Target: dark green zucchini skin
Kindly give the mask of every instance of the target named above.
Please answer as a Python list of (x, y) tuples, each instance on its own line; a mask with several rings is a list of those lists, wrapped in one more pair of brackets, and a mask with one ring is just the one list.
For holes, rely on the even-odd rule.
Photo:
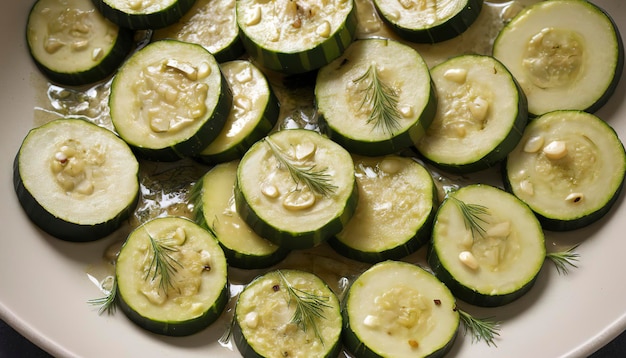
[(178, 0), (168, 8), (162, 10), (157, 12), (144, 14), (130, 14), (115, 8), (110, 5), (104, 0), (92, 0), (97, 9), (109, 20), (121, 27), (136, 30), (142, 30), (162, 28), (172, 24), (179, 20), (187, 11), (189, 11), (195, 2), (195, 0)]
[(215, 304), (201, 316), (186, 321), (178, 322), (170, 322), (156, 321), (141, 315), (130, 307), (125, 301), (123, 295), (119, 292), (117, 302), (120, 308), (127, 317), (139, 326), (149, 331), (160, 335), (177, 337), (188, 336), (196, 333), (204, 329), (212, 323), (221, 315), (227, 304), (229, 299), (229, 293), (228, 286), (225, 286)]
[(65, 241), (76, 242), (90, 242), (105, 237), (117, 230), (123, 223), (134, 211), (139, 199), (139, 192), (135, 197), (127, 208), (117, 216), (105, 222), (94, 225), (82, 225), (68, 222), (53, 215), (41, 206), (37, 201), (24, 186), (21, 177), (19, 170), (19, 152), (14, 159), (13, 168), (13, 185), (18, 199), (24, 211), (31, 221), (41, 229), (47, 233), (55, 237)]
[[(405, 40), (417, 43), (427, 43), (432, 44), (445, 41), (456, 37), (463, 33), (473, 24), (480, 14), (483, 6), (484, 0), (468, 0), (467, 5), (464, 9), (444, 23), (433, 27), (421, 29), (413, 29), (404, 27), (390, 20), (383, 16), (379, 17), (399, 36)], [(376, 1), (374, 3), (380, 15), (380, 12)]]
[(455, 297), (466, 302), (477, 306), (486, 307), (496, 307), (505, 305), (514, 301), (526, 294), (535, 284), (538, 274), (530, 280), (524, 285), (515, 291), (508, 294), (492, 295), (482, 294), (462, 284), (456, 280), (452, 274), (446, 270), (431, 244), (427, 253), (427, 260), (430, 267), (439, 279), (453, 292)]
[(259, 65), (268, 69), (279, 72), (289, 74), (297, 74), (310, 72), (320, 68), (340, 56), (355, 38), (358, 20), (354, 4), (351, 10), (342, 26), (338, 28), (333, 36), (323, 43), (306, 51), (295, 53), (291, 53), (277, 52), (265, 49), (257, 44), (241, 30), (240, 34), (243, 46), (250, 57), (257, 61)]

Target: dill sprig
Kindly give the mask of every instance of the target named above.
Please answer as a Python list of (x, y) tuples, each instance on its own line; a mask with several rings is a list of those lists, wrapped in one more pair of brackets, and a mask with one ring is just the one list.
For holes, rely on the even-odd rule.
[(477, 233), (483, 239), (485, 235), (487, 230), (483, 227), (483, 224), (487, 224), (489, 222), (483, 217), (490, 215), (488, 208), (482, 205), (476, 204), (468, 204), (450, 195), (449, 199), (451, 199), (460, 210), (465, 224), (466, 229), (471, 231), (473, 240), (475, 239)]
[(465, 333), (470, 333), (472, 337), (472, 343), (476, 342), (483, 341), (489, 346), (493, 345), (495, 347), (496, 345), (494, 340), (496, 336), (499, 336), (500, 323), (489, 318), (477, 318), (466, 312), (458, 308), (456, 308), (465, 329)]
[(155, 239), (149, 234), (148, 235), (152, 251), (152, 258), (148, 269), (143, 280), (150, 278), (151, 282), (159, 277), (159, 288), (166, 293), (168, 288), (175, 288), (171, 278), (176, 274), (178, 268), (184, 267), (176, 259), (172, 257), (172, 253), (177, 252), (178, 249), (163, 242)]
[(117, 281), (114, 276), (112, 280), (112, 285), (111, 289), (107, 292), (106, 296), (86, 301), (91, 305), (99, 307), (98, 312), (99, 315), (106, 313), (110, 315), (114, 314), (116, 310), (116, 303), (118, 290), (117, 285)]
[(580, 256), (575, 250), (578, 248), (578, 244), (571, 247), (564, 251), (554, 252), (546, 254), (546, 258), (550, 259), (554, 264), (556, 268), (559, 275), (567, 275), (570, 268), (576, 268), (578, 267), (575, 262), (577, 262)]
[(287, 169), (295, 183), (297, 184), (301, 183), (305, 185), (314, 193), (327, 197), (334, 193), (338, 187), (331, 183), (331, 176), (328, 174), (326, 169), (316, 170), (314, 165), (306, 167), (300, 167), (291, 161), (283, 151), (267, 137), (264, 140), (268, 145), (278, 162)]
[(356, 83), (361, 83), (367, 80), (367, 86), (361, 91), (365, 93), (359, 109), (366, 107), (369, 112), (369, 115), (366, 123), (373, 123), (375, 128), (380, 128), (387, 133), (392, 134), (401, 127), (399, 123), (401, 118), (401, 114), (398, 107), (398, 95), (395, 90), (380, 79), (376, 64), (371, 64), (363, 75), (353, 81)]
[(331, 307), (327, 302), (329, 301), (329, 296), (321, 296), (295, 288), (291, 284), (286, 278), (283, 273), (279, 270), (278, 273), (288, 293), (289, 297), (288, 303), (294, 302), (296, 306), (291, 322), (297, 325), (302, 331), (306, 332), (308, 328), (313, 329), (316, 336), (323, 344), (323, 340), (318, 328), (316, 320), (326, 318), (323, 313), (323, 309)]

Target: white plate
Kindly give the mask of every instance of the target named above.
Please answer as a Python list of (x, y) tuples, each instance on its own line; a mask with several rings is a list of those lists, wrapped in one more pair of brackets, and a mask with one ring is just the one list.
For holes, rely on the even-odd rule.
[[(31, 1), (9, 1), (4, 3), (0, 18), (0, 44), (3, 49), (0, 59), (0, 117), (2, 124), (0, 135), (0, 158), (3, 178), (0, 186), (2, 231), (0, 242), (0, 317), (28, 338), (55, 356), (105, 357), (138, 356), (182, 356), (187, 357), (238, 356), (237, 352), (228, 351), (215, 343), (224, 327), (212, 327), (191, 337), (169, 338), (150, 334), (136, 327), (119, 312), (114, 316), (100, 316), (85, 301), (101, 295), (85, 274), (91, 265), (98, 261), (104, 248), (110, 243), (106, 240), (87, 244), (68, 243), (49, 237), (30, 224), (18, 203), (12, 185), (12, 164), (22, 139), (33, 125), (36, 96), (41, 96), (41, 77), (29, 59), (24, 40), (24, 27)], [(581, 242), (579, 268), (562, 277), (548, 264), (541, 273), (535, 287), (523, 298), (504, 307), (493, 309), (471, 309), (478, 315), (494, 316), (503, 322), (496, 348), (480, 343), (472, 344), (469, 337), (459, 336), (450, 356), (471, 357), (529, 357), (586, 356), (611, 340), (626, 328), (626, 286), (620, 277), (626, 272), (626, 241), (623, 236), (626, 231), (626, 206), (623, 193), (610, 215), (592, 226), (576, 232), (549, 236), (547, 241), (565, 244)], [(610, 102), (597, 113), (616, 129), (622, 140), (626, 139), (626, 81), (622, 80)], [(611, 0), (597, 0), (598, 4), (608, 10), (626, 35), (626, 2)]]

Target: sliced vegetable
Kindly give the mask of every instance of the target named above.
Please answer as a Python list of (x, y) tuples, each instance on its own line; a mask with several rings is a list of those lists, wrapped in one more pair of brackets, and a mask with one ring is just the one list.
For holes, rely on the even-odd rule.
[(241, 35), (244, 46), (250, 56), (263, 67), (276, 71), (293, 74), (311, 71), (322, 67), (341, 55), (354, 39), (357, 22), (356, 9), (352, 0), (330, 0), (326, 2), (319, 2), (311, 0), (281, 0), (266, 2), (259, 2), (255, 0), (237, 0), (237, 21), (241, 30)]
[(457, 0), (421, 1), (393, 0), (374, 0), (374, 4), (382, 19), (400, 36), (409, 41), (420, 43), (435, 43), (451, 39), (465, 32), (479, 16), (483, 4), (483, 0)]
[(246, 151), (256, 142), (268, 134), (276, 124), (279, 114), (279, 103), (264, 74), (251, 62), (243, 60), (237, 60), (222, 64), (221, 68), (233, 94), (233, 106), (229, 113), (226, 123), (221, 132), (197, 157), (200, 161), (210, 164), (225, 162), (241, 158)]
[(504, 173), (505, 186), (534, 211), (545, 229), (560, 231), (576, 229), (590, 224), (602, 218), (611, 208), (619, 196), (623, 186), (626, 169), (626, 156), (623, 145), (613, 128), (595, 115), (580, 111), (566, 110), (551, 112), (536, 118), (528, 125), (518, 146), (509, 154)]
[(382, 157), (354, 157), (356, 178), (359, 191), (359, 200), (354, 215), (342, 231), (329, 240), (330, 245), (337, 251), (347, 257), (361, 261), (373, 263), (389, 259), (399, 259), (413, 253), (429, 240), (431, 227), (438, 201), (437, 190), (430, 174), (425, 168), (412, 159), (393, 155)]
[(232, 104), (232, 93), (214, 57), (200, 45), (182, 42), (177, 40), (161, 40), (152, 43), (135, 52), (121, 68), (113, 80), (109, 102), (111, 118), (117, 132), (141, 157), (152, 160), (171, 161), (186, 157), (195, 156), (217, 137), (224, 125)]
[(104, 79), (112, 74), (126, 58), (133, 46), (133, 37), (132, 32), (120, 28), (102, 16), (96, 9), (90, 0), (38, 0), (32, 7), (27, 21), (26, 38), (31, 57), (44, 75), (53, 82), (72, 86), (90, 84)]
[(92, 241), (108, 235), (119, 228), (134, 210), (139, 197), (138, 162), (129, 147), (111, 131), (81, 119), (58, 119), (31, 130), (24, 139), (14, 161), (13, 184), (21, 205), (32, 222), (51, 235), (67, 241)]
[(519, 298), (531, 289), (546, 258), (546, 251), (543, 232), (539, 222), (527, 205), (511, 194), (495, 187), (483, 184), (472, 184), (449, 194), (439, 208), (434, 224), (431, 245), (427, 261), (435, 275), (451, 290), (455, 297), (472, 304), (480, 306), (501, 306)]
[(104, 16), (114, 23), (122, 27), (137, 30), (158, 29), (173, 24), (183, 17), (190, 9), (196, 0), (159, 0), (155, 1), (131, 0), (92, 0), (94, 4)]
[(234, 60), (241, 56), (245, 51), (239, 36), (239, 29), (236, 19), (236, 0), (197, 0), (189, 11), (176, 23), (161, 29), (154, 31), (152, 39), (163, 39), (168, 38), (202, 45), (213, 54), (219, 63)]
[(337, 357), (341, 348), (340, 340), (342, 327), (342, 319), (339, 300), (323, 280), (314, 274), (298, 270), (281, 270), (270, 272), (256, 278), (240, 293), (235, 310), (235, 321), (233, 337), (236, 345), (243, 357)]
[(183, 336), (195, 333), (207, 327), (217, 319), (225, 308), (229, 298), (226, 260), (223, 252), (219, 245), (209, 232), (187, 219), (176, 217), (161, 217), (147, 222), (131, 232), (119, 253), (116, 264), (116, 277), (120, 309), (137, 325), (154, 333), (171, 336)]
[(209, 170), (197, 184), (195, 189), (200, 193), (195, 204), (198, 210), (196, 220), (215, 234), (226, 255), (230, 266), (246, 269), (252, 269), (268, 267), (277, 263), (285, 257), (289, 251), (276, 245), (254, 233), (238, 214), (236, 209), (233, 191), (237, 173), (238, 160), (220, 164)]
[(444, 284), (428, 272), (416, 265), (399, 261), (383, 261), (373, 266), (361, 274), (350, 286), (343, 308), (344, 323), (343, 344), (354, 357), (439, 357), (445, 355), (451, 348), (457, 334), (460, 322), (459, 313), (456, 308), (455, 298)]
[(390, 154), (409, 147), (421, 138), (435, 115), (437, 102), (435, 90), (432, 84), (428, 67), (417, 51), (406, 45), (394, 40), (370, 38), (354, 42), (343, 55), (319, 71), (315, 87), (315, 98), (321, 121), (330, 138), (343, 146), (352, 153), (371, 156), (376, 156)]
[(528, 111), (525, 95), (510, 72), (498, 61), (492, 57), (479, 55), (461, 55), (447, 60), (433, 68), (431, 72), (439, 100), (435, 118), (423, 137), (417, 142), (416, 147), (426, 160), (440, 168), (453, 173), (465, 173), (479, 171), (492, 166), (506, 158), (507, 154), (518, 144), (527, 121)]
[(493, 55), (501, 61), (512, 73), (519, 82), (528, 99), (529, 112), (536, 116), (555, 110), (567, 109), (594, 112), (605, 104), (616, 88), (623, 70), (624, 60), (624, 49), (619, 30), (610, 16), (603, 10), (589, 1), (573, 0), (552, 0), (539, 2), (527, 8), (510, 21), (501, 31), (493, 44)]
[(316, 132), (303, 129), (292, 129), (275, 132), (254, 144), (244, 156), (239, 164), (235, 189), (235, 198), (237, 211), (248, 225), (260, 236), (288, 249), (301, 249), (315, 246), (341, 231), (354, 212), (358, 199), (353, 162), (349, 153), (342, 147)]

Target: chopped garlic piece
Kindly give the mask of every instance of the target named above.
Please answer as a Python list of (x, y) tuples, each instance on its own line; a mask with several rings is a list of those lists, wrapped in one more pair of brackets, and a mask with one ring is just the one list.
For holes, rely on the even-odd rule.
[(572, 203), (578, 203), (582, 201), (584, 197), (585, 196), (581, 193), (570, 193), (565, 199), (565, 201)]
[(474, 270), (478, 269), (479, 265), (478, 261), (477, 260), (473, 254), (469, 251), (462, 251), (459, 255), (459, 259), (464, 265), (473, 270)]
[(553, 160), (557, 160), (562, 158), (566, 156), (568, 152), (566, 143), (563, 141), (552, 141), (543, 148), (543, 152), (549, 159)]
[(468, 71), (467, 70), (462, 68), (457, 68), (459, 69), (450, 69), (444, 72), (444, 78), (450, 80), (459, 84), (461, 84), (465, 83), (467, 76)]
[(544, 143), (544, 138), (541, 136), (534, 136), (530, 138), (529, 138), (526, 142), (523, 149), (525, 153), (535, 153), (537, 152), (543, 147)]

